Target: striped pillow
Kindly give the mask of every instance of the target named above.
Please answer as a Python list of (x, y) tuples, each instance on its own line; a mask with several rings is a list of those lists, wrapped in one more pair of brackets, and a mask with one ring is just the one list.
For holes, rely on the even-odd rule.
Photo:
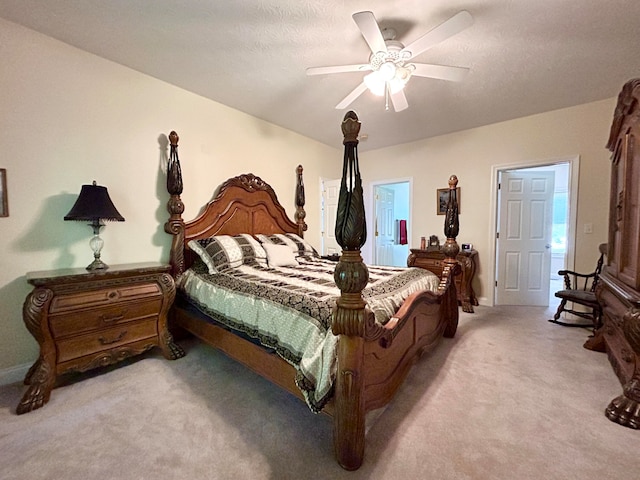
[(240, 234), (235, 236), (225, 235), (221, 235), (199, 240), (192, 240), (187, 244), (191, 249), (199, 255), (202, 260), (207, 266), (210, 274), (215, 274), (229, 268), (236, 268), (244, 264), (257, 264), (267, 267), (267, 256), (265, 251), (260, 244), (249, 234)]
[(282, 234), (273, 234), (267, 235), (261, 234), (255, 235), (261, 243), (269, 243), (281, 245), (287, 245), (294, 253), (296, 257), (305, 256), (319, 257), (319, 255), (315, 249), (306, 241), (296, 234), (292, 233), (286, 233)]

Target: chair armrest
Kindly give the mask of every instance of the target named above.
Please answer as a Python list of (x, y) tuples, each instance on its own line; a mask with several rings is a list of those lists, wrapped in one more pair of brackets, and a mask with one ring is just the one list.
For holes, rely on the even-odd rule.
[[(564, 278), (564, 282), (565, 290), (589, 290), (588, 283), (589, 279), (597, 277), (595, 272), (584, 274), (568, 270), (559, 270), (557, 275), (562, 275)], [(583, 284), (582, 288), (579, 288), (578, 283), (578, 279)]]
[(566, 270), (560, 270), (559, 269), (558, 274), (559, 275), (565, 276), (570, 275), (582, 278), (590, 278), (595, 276), (595, 272), (590, 273), (588, 274), (584, 274), (572, 271)]

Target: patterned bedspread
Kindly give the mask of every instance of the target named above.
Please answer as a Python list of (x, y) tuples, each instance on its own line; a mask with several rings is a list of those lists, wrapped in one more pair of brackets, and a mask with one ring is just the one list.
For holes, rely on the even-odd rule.
[[(336, 365), (337, 338), (331, 331), (331, 315), (340, 292), (332, 278), (336, 263), (312, 257), (299, 257), (300, 266), (271, 268), (256, 264), (226, 269), (221, 273), (209, 274), (206, 266), (199, 261), (179, 278), (178, 287), (197, 308), (228, 328), (242, 332), (273, 349), (297, 370), (296, 382), (312, 411), (319, 412), (332, 396)], [(363, 296), (379, 322), (386, 323), (410, 294), (423, 290), (437, 291), (439, 278), (425, 269), (369, 266), (369, 284), (363, 291)]]

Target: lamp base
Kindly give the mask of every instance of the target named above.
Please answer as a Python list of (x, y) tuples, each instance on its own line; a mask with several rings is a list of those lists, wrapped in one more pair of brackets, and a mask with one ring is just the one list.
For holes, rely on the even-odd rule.
[(86, 270), (90, 271), (101, 270), (105, 270), (109, 268), (109, 266), (103, 262), (98, 258), (95, 258), (93, 262), (86, 267)]
[(100, 256), (104, 243), (99, 234), (100, 228), (105, 225), (102, 225), (99, 220), (95, 220), (91, 225), (93, 229), (93, 236), (89, 243), (92, 250), (94, 254), (94, 261), (89, 265), (85, 268), (89, 271), (102, 270), (108, 269), (108, 265), (101, 261)]

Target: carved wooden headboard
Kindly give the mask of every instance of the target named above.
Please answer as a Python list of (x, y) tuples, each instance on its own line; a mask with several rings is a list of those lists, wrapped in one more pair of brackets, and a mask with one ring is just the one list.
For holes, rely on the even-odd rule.
[(194, 255), (188, 247), (188, 241), (219, 235), (233, 235), (242, 233), (257, 234), (294, 233), (303, 236), (306, 229), (304, 206), (304, 187), (302, 181), (302, 166), (297, 166), (296, 203), (295, 223), (288, 217), (271, 186), (259, 177), (249, 173), (228, 179), (221, 185), (215, 198), (206, 204), (195, 219), (185, 222), (182, 217), (184, 206), (180, 198), (182, 191), (182, 179), (177, 150), (178, 135), (174, 132), (170, 132), (171, 150), (167, 179), (167, 189), (171, 196), (167, 206), (171, 216), (165, 226), (165, 231), (174, 235), (171, 250), (172, 275), (177, 276), (192, 264)]

